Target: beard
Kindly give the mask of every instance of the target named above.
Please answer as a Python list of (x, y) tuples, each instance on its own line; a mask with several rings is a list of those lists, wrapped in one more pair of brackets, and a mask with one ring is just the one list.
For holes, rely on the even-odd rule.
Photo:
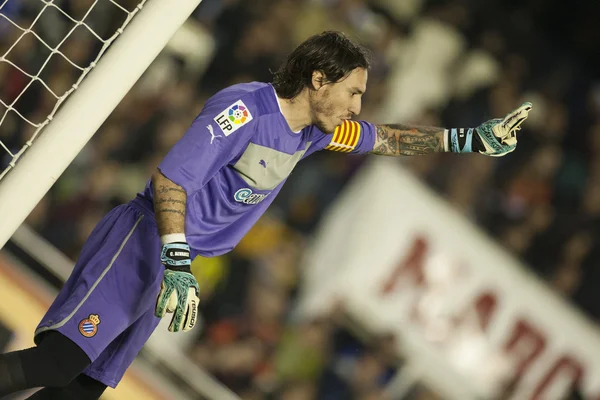
[(324, 133), (332, 135), (337, 127), (330, 122), (334, 114), (334, 108), (329, 99), (329, 92), (326, 87), (320, 99), (316, 97), (316, 92), (309, 97), (311, 110), (313, 115), (313, 124)]
[(326, 123), (323, 119), (318, 116), (317, 115), (314, 121), (314, 125), (322, 132), (326, 134), (334, 134), (335, 130), (338, 126), (330, 126), (332, 125)]

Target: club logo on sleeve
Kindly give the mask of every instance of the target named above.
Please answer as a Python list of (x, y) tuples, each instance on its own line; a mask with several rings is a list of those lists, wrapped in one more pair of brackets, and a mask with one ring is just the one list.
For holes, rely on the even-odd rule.
[(243, 101), (239, 100), (214, 118), (214, 121), (218, 124), (225, 136), (229, 136), (243, 126), (253, 120), (252, 114)]
[(252, 189), (246, 188), (242, 188), (237, 191), (234, 196), (235, 201), (246, 204), (254, 205), (259, 203), (265, 199), (269, 194), (263, 194), (253, 193)]
[(90, 314), (88, 318), (81, 320), (79, 324), (79, 330), (81, 334), (85, 337), (90, 338), (96, 335), (100, 321), (99, 315), (95, 314)]

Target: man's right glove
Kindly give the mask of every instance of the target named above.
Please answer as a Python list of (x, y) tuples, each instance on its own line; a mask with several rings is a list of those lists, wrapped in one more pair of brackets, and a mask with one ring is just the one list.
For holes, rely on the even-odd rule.
[(476, 128), (464, 129), (451, 129), (449, 139), (450, 151), (458, 153), (477, 152), (485, 155), (497, 157), (505, 155), (515, 150), (517, 143), (516, 131), (520, 130), (520, 126), (527, 117), (532, 107), (532, 103), (526, 102), (510, 113), (503, 119), (499, 118), (490, 120), (480, 125)]
[(157, 301), (155, 312), (156, 317), (162, 318), (167, 313), (174, 313), (173, 317), (168, 329), (172, 332), (187, 331), (191, 330), (197, 321), (199, 300), (199, 286), (195, 277), (191, 272), (191, 262), (190, 249), (188, 244), (184, 242), (177, 242), (175, 243), (168, 243), (163, 245), (161, 255), (161, 261), (165, 267), (164, 275)]

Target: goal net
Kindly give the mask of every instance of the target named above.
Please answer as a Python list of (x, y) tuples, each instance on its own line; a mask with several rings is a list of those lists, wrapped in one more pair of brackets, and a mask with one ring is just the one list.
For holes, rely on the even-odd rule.
[[(0, 84), (2, 89), (0, 100), (0, 146), (3, 150), (1, 178), (15, 166), (19, 158), (33, 143), (40, 132), (51, 120), (60, 106), (78, 86), (146, 1), (141, 1), (132, 11), (115, 1), (95, 1), (84, 8), (72, 10), (63, 8), (53, 1), (28, 1), (19, 6), (13, 5), (14, 1), (3, 0), (0, 10)], [(109, 12), (106, 7), (112, 7), (122, 20), (117, 29), (98, 24), (95, 11), (105, 16)], [(87, 58), (88, 46), (98, 48), (91, 60), (83, 59), (77, 54), (84, 50)]]
[(202, 0), (0, 0), (0, 222), (0, 249), (91, 137), (195, 8)]

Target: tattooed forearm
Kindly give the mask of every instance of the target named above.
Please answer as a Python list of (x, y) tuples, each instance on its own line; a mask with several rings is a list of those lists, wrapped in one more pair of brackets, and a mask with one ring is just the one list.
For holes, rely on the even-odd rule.
[(187, 198), (185, 190), (167, 178), (158, 171), (152, 177), (154, 192), (154, 207), (156, 220), (160, 236), (168, 234), (185, 232), (185, 217)]
[(372, 154), (392, 156), (399, 155), (411, 156), (409, 155), (421, 155), (439, 152), (444, 152), (444, 129), (442, 128), (398, 124), (394, 125), (381, 125), (377, 126), (377, 136)]

